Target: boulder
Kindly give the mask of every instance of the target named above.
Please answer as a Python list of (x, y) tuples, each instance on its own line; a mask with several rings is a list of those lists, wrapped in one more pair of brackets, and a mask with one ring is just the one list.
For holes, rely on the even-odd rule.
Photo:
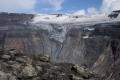
[(73, 71), (78, 75), (86, 79), (90, 78), (92, 76), (92, 72), (91, 72), (87, 69), (83, 67), (77, 66), (79, 65), (74, 65), (72, 68)]
[(8, 54), (12, 56), (12, 57), (17, 56), (19, 56), (23, 54), (19, 51), (15, 49), (10, 49), (9, 51), (8, 49)]
[(37, 75), (37, 73), (35, 69), (31, 64), (27, 64), (22, 70), (21, 75), (20, 73), (21, 77), (27, 78), (32, 77), (38, 76)]
[(12, 57), (9, 55), (4, 55), (0, 58), (7, 60), (8, 60)]
[(36, 65), (36, 67), (37, 71), (42, 72), (43, 68), (39, 66)]
[(73, 75), (71, 75), (70, 78), (72, 80), (85, 80), (83, 78)]
[(23, 58), (19, 57), (20, 58), (16, 58), (16, 61), (20, 63), (25, 63), (27, 61)]
[(45, 56), (41, 56), (40, 55), (39, 60), (45, 62), (50, 62), (50, 56), (48, 55), (43, 55)]

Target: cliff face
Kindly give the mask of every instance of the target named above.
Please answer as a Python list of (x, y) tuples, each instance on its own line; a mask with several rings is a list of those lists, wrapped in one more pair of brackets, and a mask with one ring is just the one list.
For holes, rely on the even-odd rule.
[(60, 62), (73, 63), (85, 66), (95, 70), (97, 72), (101, 71), (101, 74), (110, 66), (119, 59), (120, 51), (120, 26), (120, 22), (112, 22), (102, 23), (86, 24), (88, 25), (77, 23), (78, 24), (70, 23), (63, 24), (47, 23), (42, 23), (44, 22), (36, 23), (32, 23), (32, 21), (34, 17), (34, 15), (30, 14), (29, 15), (23, 14), (13, 14), (1, 13), (0, 16), (0, 46), (1, 48), (10, 49), (16, 49), (24, 53), (37, 55), (38, 54), (43, 54), (43, 55), (47, 54), (51, 56), (51, 61), (56, 62)]

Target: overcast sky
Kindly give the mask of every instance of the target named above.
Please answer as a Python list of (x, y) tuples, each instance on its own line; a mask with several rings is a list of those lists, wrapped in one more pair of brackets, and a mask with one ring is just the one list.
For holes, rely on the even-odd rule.
[(63, 13), (67, 13), (82, 14), (94, 14), (107, 12), (111, 12), (112, 10), (116, 10), (120, 9), (120, 0), (0, 0), (0, 12), (12, 12), (19, 13), (17, 12), (22, 13), (49, 13), (47, 14), (52, 13), (60, 12)]

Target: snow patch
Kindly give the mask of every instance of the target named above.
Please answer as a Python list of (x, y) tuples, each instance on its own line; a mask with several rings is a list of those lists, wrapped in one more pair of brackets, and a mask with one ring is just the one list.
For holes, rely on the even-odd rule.
[(70, 17), (65, 15), (58, 17), (55, 15), (35, 15), (34, 20), (33, 18), (33, 23), (45, 22), (54, 23), (59, 23), (70, 22), (69, 18), (67, 17)]
[[(113, 19), (107, 18), (109, 17), (105, 14), (94, 15), (88, 16), (83, 16), (65, 15), (59, 16), (53, 15), (41, 14), (37, 14), (33, 19), (33, 20), (32, 24), (36, 26), (33, 28), (37, 28), (35, 29), (39, 28), (45, 30), (47, 30), (49, 34), (49, 38), (52, 39), (53, 39), (60, 42), (60, 43), (64, 43), (63, 42), (65, 39), (67, 31), (72, 27), (70, 26), (74, 27), (78, 27), (79, 25), (79, 28), (81, 24), (81, 26), (83, 25), (85, 26), (86, 24), (86, 26), (90, 24), (93, 25), (93, 24), (102, 23), (117, 21), (120, 21), (120, 17), (116, 18), (117, 19)], [(85, 30), (93, 31), (94, 29), (95, 28), (89, 27), (85, 27)], [(87, 36), (83, 36), (84, 39), (91, 38), (88, 35)]]
[[(67, 27), (65, 25), (57, 24), (52, 24), (42, 23), (39, 23), (35, 24), (34, 30), (35, 29), (40, 29), (48, 31), (49, 34), (49, 38), (52, 39), (53, 39), (60, 42), (60, 43), (64, 43), (62, 42), (66, 39), (65, 38), (67, 31)], [(34, 26), (34, 25), (33, 24), (33, 26)]]
[(83, 36), (83, 39), (85, 39), (89, 38), (89, 36)]
[(82, 16), (84, 15), (76, 15), (70, 14), (72, 15), (68, 14), (59, 16), (53, 15), (42, 14), (38, 14), (34, 16), (36, 17), (33, 18), (33, 23), (47, 22), (48, 23), (78, 23), (76, 22), (85, 23), (89, 23), (102, 22), (109, 21), (109, 19), (107, 15), (105, 14), (99, 14), (87, 16), (86, 15)]
[(65, 38), (67, 31), (67, 27), (63, 26), (58, 26), (60, 27), (56, 26), (56, 28), (51, 26), (53, 29), (50, 33), (50, 38), (60, 42), (63, 43), (63, 42), (65, 39)]
[(85, 30), (91, 31), (96, 30), (94, 28), (86, 27)]

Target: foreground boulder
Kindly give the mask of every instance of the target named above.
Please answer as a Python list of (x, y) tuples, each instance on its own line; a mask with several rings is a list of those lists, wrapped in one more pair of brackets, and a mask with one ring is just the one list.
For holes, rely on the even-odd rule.
[(79, 65), (74, 65), (72, 68), (72, 70), (76, 72), (76, 74), (77, 74), (82, 77), (86, 79), (88, 79), (94, 75), (93, 72), (92, 72), (87, 69), (83, 67), (77, 66)]

